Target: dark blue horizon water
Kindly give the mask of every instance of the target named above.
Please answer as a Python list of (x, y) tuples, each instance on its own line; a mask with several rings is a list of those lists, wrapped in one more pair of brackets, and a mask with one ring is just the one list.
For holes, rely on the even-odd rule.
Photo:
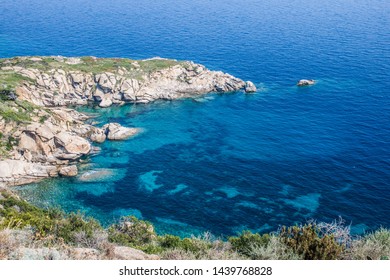
[[(109, 108), (100, 110), (101, 115), (95, 120), (102, 124), (109, 121), (143, 128), (143, 132), (135, 138), (122, 142), (108, 142), (101, 145), (102, 152), (81, 165), (81, 174), (102, 169), (113, 175), (96, 182), (84, 182), (77, 178), (51, 180), (18, 188), (22, 196), (41, 206), (59, 206), (68, 211), (81, 210), (107, 224), (121, 216), (130, 214), (153, 221), (158, 231), (187, 235), (209, 231), (217, 235), (233, 234), (244, 229), (265, 232), (313, 218), (322, 221), (330, 221), (342, 216), (356, 233), (382, 226), (390, 227), (390, 100), (390, 2), (383, 0), (364, 0), (326, 1), (292, 0), (258, 1), (254, 0), (136, 1), (117, 0), (9, 1), (0, 0), (0, 57), (24, 55), (48, 55), (146, 58), (156, 56), (196, 61), (214, 70), (221, 70), (246, 80), (252, 80), (260, 89), (255, 95), (245, 95), (241, 92), (222, 95), (214, 94), (198, 99)], [(319, 82), (313, 87), (297, 88), (294, 83), (300, 78), (313, 78)], [(88, 112), (96, 112), (95, 108), (79, 108)]]

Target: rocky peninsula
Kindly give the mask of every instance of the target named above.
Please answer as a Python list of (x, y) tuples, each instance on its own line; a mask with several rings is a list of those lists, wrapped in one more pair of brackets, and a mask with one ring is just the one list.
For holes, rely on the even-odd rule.
[(0, 186), (9, 186), (26, 184), (50, 177), (65, 176), (76, 176), (78, 172), (76, 163), (95, 150), (92, 144), (126, 139), (139, 133), (137, 128), (127, 128), (115, 123), (110, 123), (98, 128), (85, 122), (90, 117), (77, 111), (69, 106), (95, 103), (100, 107), (118, 106), (127, 103), (146, 103), (158, 100), (171, 100), (185, 98), (195, 98), (208, 93), (215, 92), (225, 93), (240, 90), (250, 93), (257, 90), (252, 82), (245, 82), (224, 72), (208, 70), (205, 66), (187, 61), (180, 61), (157, 58), (142, 60), (88, 57), (72, 58), (55, 56), (51, 57), (18, 57), (0, 60)]

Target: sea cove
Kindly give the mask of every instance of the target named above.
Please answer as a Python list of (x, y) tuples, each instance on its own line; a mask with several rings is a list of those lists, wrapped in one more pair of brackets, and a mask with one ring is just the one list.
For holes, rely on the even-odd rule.
[[(134, 138), (121, 142), (107, 142), (99, 146), (102, 151), (80, 165), (80, 174), (87, 174), (93, 170), (110, 170), (113, 176), (86, 182), (77, 178), (50, 180), (37, 185), (26, 186), (19, 189), (22, 196), (41, 206), (58, 205), (69, 211), (81, 210), (107, 224), (116, 221), (121, 216), (130, 214), (152, 221), (159, 233), (173, 233), (187, 236), (207, 231), (217, 235), (227, 235), (237, 233), (244, 229), (263, 232), (277, 229), (279, 225), (290, 224), (312, 218), (331, 221), (340, 215), (348, 221), (352, 221), (352, 228), (357, 233), (376, 226), (372, 219), (373, 215), (384, 222), (387, 221), (385, 211), (371, 212), (369, 208), (382, 202), (386, 210), (387, 191), (382, 177), (374, 176), (368, 178), (362, 174), (363, 170), (376, 163), (372, 161), (360, 161), (357, 155), (345, 158), (342, 153), (353, 139), (350, 131), (346, 130), (341, 134), (339, 128), (332, 125), (332, 120), (322, 106), (327, 99), (328, 106), (336, 107), (338, 103), (335, 93), (338, 89), (330, 82), (322, 81), (314, 88), (298, 91), (292, 87), (283, 91), (270, 89), (253, 95), (246, 95), (241, 92), (221, 95), (213, 94), (201, 98), (178, 101), (159, 101), (152, 104), (128, 105), (122, 107), (79, 109), (89, 112), (100, 112), (100, 116), (90, 121), (101, 123), (118, 122), (124, 126), (141, 127), (144, 131)], [(308, 103), (315, 103), (322, 98), (321, 106), (307, 110)], [(359, 201), (367, 196), (369, 203), (362, 205)], [(343, 118), (343, 113), (340, 109), (337, 118)], [(382, 196), (371, 196), (374, 190)], [(359, 181), (351, 184), (352, 177)], [(371, 186), (374, 180), (376, 189)]]

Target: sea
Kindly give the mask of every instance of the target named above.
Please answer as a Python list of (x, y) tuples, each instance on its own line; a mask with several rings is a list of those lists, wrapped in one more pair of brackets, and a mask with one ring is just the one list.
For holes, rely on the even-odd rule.
[[(241, 91), (225, 94), (210, 94), (199, 98), (106, 108), (84, 107), (77, 110), (97, 115), (92, 120), (97, 126), (116, 121), (124, 126), (141, 128), (142, 132), (134, 138), (120, 142), (107, 142), (97, 145), (102, 151), (88, 157), (79, 165), (80, 175), (74, 178), (58, 178), (15, 188), (22, 197), (40, 207), (59, 207), (68, 212), (75, 211), (96, 218), (105, 226), (118, 221), (121, 216), (131, 215), (153, 222), (158, 233), (196, 236), (208, 232), (216, 236), (230, 236), (248, 230), (261, 233), (276, 231), (282, 225), (303, 224), (310, 221), (331, 222), (341, 217), (355, 235), (390, 225), (390, 1), (386, 0), (159, 0), (40, 0), (0, 1), (0, 57), (39, 55), (118, 57), (138, 59), (161, 57), (195, 61), (213, 70), (224, 71), (245, 80), (253, 81), (259, 90), (254, 94), (246, 94)], [(314, 86), (298, 88), (296, 82), (304, 78), (317, 80)], [(97, 171), (105, 176), (95, 176)]]

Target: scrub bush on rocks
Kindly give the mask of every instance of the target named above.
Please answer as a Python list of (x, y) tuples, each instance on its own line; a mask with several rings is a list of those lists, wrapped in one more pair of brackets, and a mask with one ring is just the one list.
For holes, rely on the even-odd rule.
[(322, 234), (317, 225), (313, 223), (310, 223), (302, 226), (282, 227), (280, 231), (279, 236), (282, 242), (295, 253), (306, 260), (332, 260), (339, 259), (346, 248), (339, 244), (336, 240), (333, 235)]
[(157, 238), (153, 225), (151, 223), (141, 220), (140, 220), (133, 216), (128, 217), (123, 217), (121, 221), (117, 224), (112, 225), (108, 230), (109, 241), (115, 243), (122, 245), (129, 246), (141, 246), (149, 244)]

